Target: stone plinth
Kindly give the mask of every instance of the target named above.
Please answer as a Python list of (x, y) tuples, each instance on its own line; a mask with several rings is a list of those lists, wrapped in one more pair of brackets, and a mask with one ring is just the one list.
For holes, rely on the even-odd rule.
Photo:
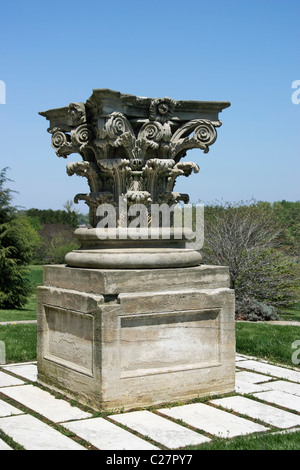
[(212, 266), (200, 266), (187, 268), (124, 270), (81, 269), (60, 265), (44, 267), (44, 286), (38, 289), (38, 382), (59, 391), (95, 409), (135, 408), (207, 395), (233, 392), (235, 383), (235, 353), (234, 298), (233, 292), (229, 287), (229, 274), (227, 268)]

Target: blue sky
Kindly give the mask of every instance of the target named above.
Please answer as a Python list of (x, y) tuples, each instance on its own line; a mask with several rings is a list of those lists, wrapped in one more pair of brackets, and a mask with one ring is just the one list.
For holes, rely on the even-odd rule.
[[(65, 170), (66, 160), (57, 157), (50, 143), (50, 136), (47, 132), (48, 122), (38, 112), (80, 101), (85, 102), (95, 88), (107, 88), (135, 95), (153, 97), (169, 97), (180, 100), (194, 100), (231, 101), (231, 106), (220, 115), (223, 124), (218, 133), (218, 139), (208, 154), (193, 150), (185, 158), (200, 165), (200, 173), (177, 180), (176, 190), (190, 194), (191, 202), (236, 201), (251, 199), (273, 201), (285, 199), (291, 201), (299, 200), (300, 106), (292, 103), (292, 82), (300, 79), (300, 0), (215, 0), (211, 2), (200, 0), (153, 0), (146, 2), (131, 0), (98, 1), (58, 0), (0, 0), (0, 79), (6, 83), (6, 104), (0, 104), (0, 168), (9, 167), (10, 187), (18, 192), (13, 202), (28, 209), (32, 207), (60, 209), (79, 192), (89, 192), (86, 180), (76, 176), (68, 177)], [(78, 207), (81, 212), (88, 212), (84, 203)], [(77, 159), (76, 154), (67, 160)]]

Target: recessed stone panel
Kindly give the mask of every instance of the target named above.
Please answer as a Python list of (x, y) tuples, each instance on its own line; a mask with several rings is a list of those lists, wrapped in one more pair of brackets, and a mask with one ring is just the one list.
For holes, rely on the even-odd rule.
[(121, 317), (120, 344), (121, 378), (132, 377), (208, 367), (220, 365), (220, 309), (205, 309), (196, 311), (174, 312), (153, 315), (149, 314), (125, 316)]
[(92, 375), (93, 371), (93, 316), (65, 310), (60, 308), (47, 306), (45, 307), (46, 319), (48, 330), (48, 339), (45, 350), (45, 358), (87, 374)]

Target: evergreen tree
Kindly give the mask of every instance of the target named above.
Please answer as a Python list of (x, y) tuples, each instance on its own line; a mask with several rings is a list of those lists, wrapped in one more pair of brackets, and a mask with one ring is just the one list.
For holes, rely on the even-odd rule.
[(31, 259), (33, 246), (36, 240), (34, 236), (35, 232), (25, 217), (18, 217), (16, 208), (12, 206), (13, 190), (4, 187), (9, 180), (6, 175), (7, 168), (3, 168), (0, 172), (0, 308), (20, 308), (25, 304), (31, 289), (29, 281), (27, 277), (27, 266)]

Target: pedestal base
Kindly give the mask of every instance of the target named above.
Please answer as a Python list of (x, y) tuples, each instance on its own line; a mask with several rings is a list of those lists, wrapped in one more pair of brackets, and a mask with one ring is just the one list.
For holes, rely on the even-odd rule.
[[(80, 249), (71, 251), (66, 255), (65, 260), (66, 264), (71, 267), (98, 269), (158, 269), (167, 268), (190, 267), (200, 265), (202, 257), (199, 251), (188, 247), (190, 244), (186, 238), (190, 233), (182, 233), (182, 230), (170, 229), (139, 229), (135, 230), (118, 228), (112, 229), (79, 228), (73, 233), (81, 245)], [(139, 235), (137, 239), (137, 230)], [(99, 238), (102, 235), (103, 239)]]
[(64, 266), (45, 266), (44, 271), (44, 286), (38, 289), (38, 382), (63, 393), (95, 409), (127, 409), (155, 405), (207, 395), (234, 392), (235, 380), (235, 346), (234, 301), (233, 291), (228, 288), (229, 276), (227, 268), (210, 266), (153, 270), (103, 270), (72, 268)]

